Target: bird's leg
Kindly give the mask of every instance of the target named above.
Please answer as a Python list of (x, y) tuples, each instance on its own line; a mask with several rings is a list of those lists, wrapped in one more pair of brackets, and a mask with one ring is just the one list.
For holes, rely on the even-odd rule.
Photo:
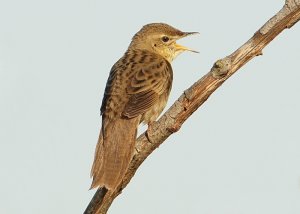
[(153, 124), (156, 122), (154, 121), (149, 121), (147, 125), (148, 125), (147, 131), (146, 132), (146, 136), (148, 140), (152, 145), (153, 143), (151, 139), (152, 134), (154, 130), (153, 129)]

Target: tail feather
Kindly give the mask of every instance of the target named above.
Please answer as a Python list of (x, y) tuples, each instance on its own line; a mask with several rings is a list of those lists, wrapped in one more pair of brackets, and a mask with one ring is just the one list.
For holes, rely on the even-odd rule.
[(107, 119), (103, 119), (102, 127), (100, 133), (95, 153), (94, 161), (91, 172), (91, 176), (93, 177), (93, 181), (91, 187), (92, 188), (105, 186), (108, 189), (115, 189), (119, 184), (122, 180), (127, 170), (133, 154), (135, 146), (135, 142), (137, 133), (137, 127), (139, 123), (139, 116), (138, 118), (126, 119), (121, 119), (121, 118), (113, 120)]

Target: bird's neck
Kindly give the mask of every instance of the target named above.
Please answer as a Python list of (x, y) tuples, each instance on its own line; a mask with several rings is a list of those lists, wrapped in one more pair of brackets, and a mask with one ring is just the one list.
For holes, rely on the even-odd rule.
[(163, 58), (169, 62), (170, 64), (175, 59), (178, 54), (171, 52), (173, 51), (168, 51), (160, 52), (150, 47), (150, 48), (141, 47), (134, 45), (130, 45), (127, 51), (128, 53), (133, 52), (142, 52), (156, 55)]

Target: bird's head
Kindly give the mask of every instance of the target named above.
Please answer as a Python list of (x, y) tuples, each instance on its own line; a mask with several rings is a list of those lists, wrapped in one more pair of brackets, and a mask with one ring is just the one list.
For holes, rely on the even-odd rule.
[(184, 51), (198, 52), (183, 46), (176, 43), (176, 41), (180, 39), (193, 34), (197, 34), (197, 32), (183, 32), (169, 25), (162, 23), (153, 23), (143, 26), (141, 30), (135, 34), (129, 47), (129, 49), (133, 49), (145, 50), (153, 52), (160, 55), (170, 62), (177, 56)]

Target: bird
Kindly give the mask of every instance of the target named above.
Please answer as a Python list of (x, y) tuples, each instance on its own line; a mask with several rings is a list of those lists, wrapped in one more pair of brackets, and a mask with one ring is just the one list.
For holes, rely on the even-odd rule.
[(198, 32), (184, 32), (164, 23), (151, 23), (143, 26), (134, 36), (126, 52), (111, 68), (105, 89), (101, 107), (102, 124), (94, 156), (94, 160), (91, 171), (92, 182), (91, 189), (104, 187), (109, 190), (115, 190), (122, 181), (128, 168), (133, 156), (137, 134), (137, 130), (140, 123), (148, 124), (148, 128), (159, 116), (165, 107), (171, 90), (173, 78), (173, 73), (171, 63), (179, 54), (185, 51), (198, 52), (176, 43), (176, 41), (190, 35), (196, 34)]

